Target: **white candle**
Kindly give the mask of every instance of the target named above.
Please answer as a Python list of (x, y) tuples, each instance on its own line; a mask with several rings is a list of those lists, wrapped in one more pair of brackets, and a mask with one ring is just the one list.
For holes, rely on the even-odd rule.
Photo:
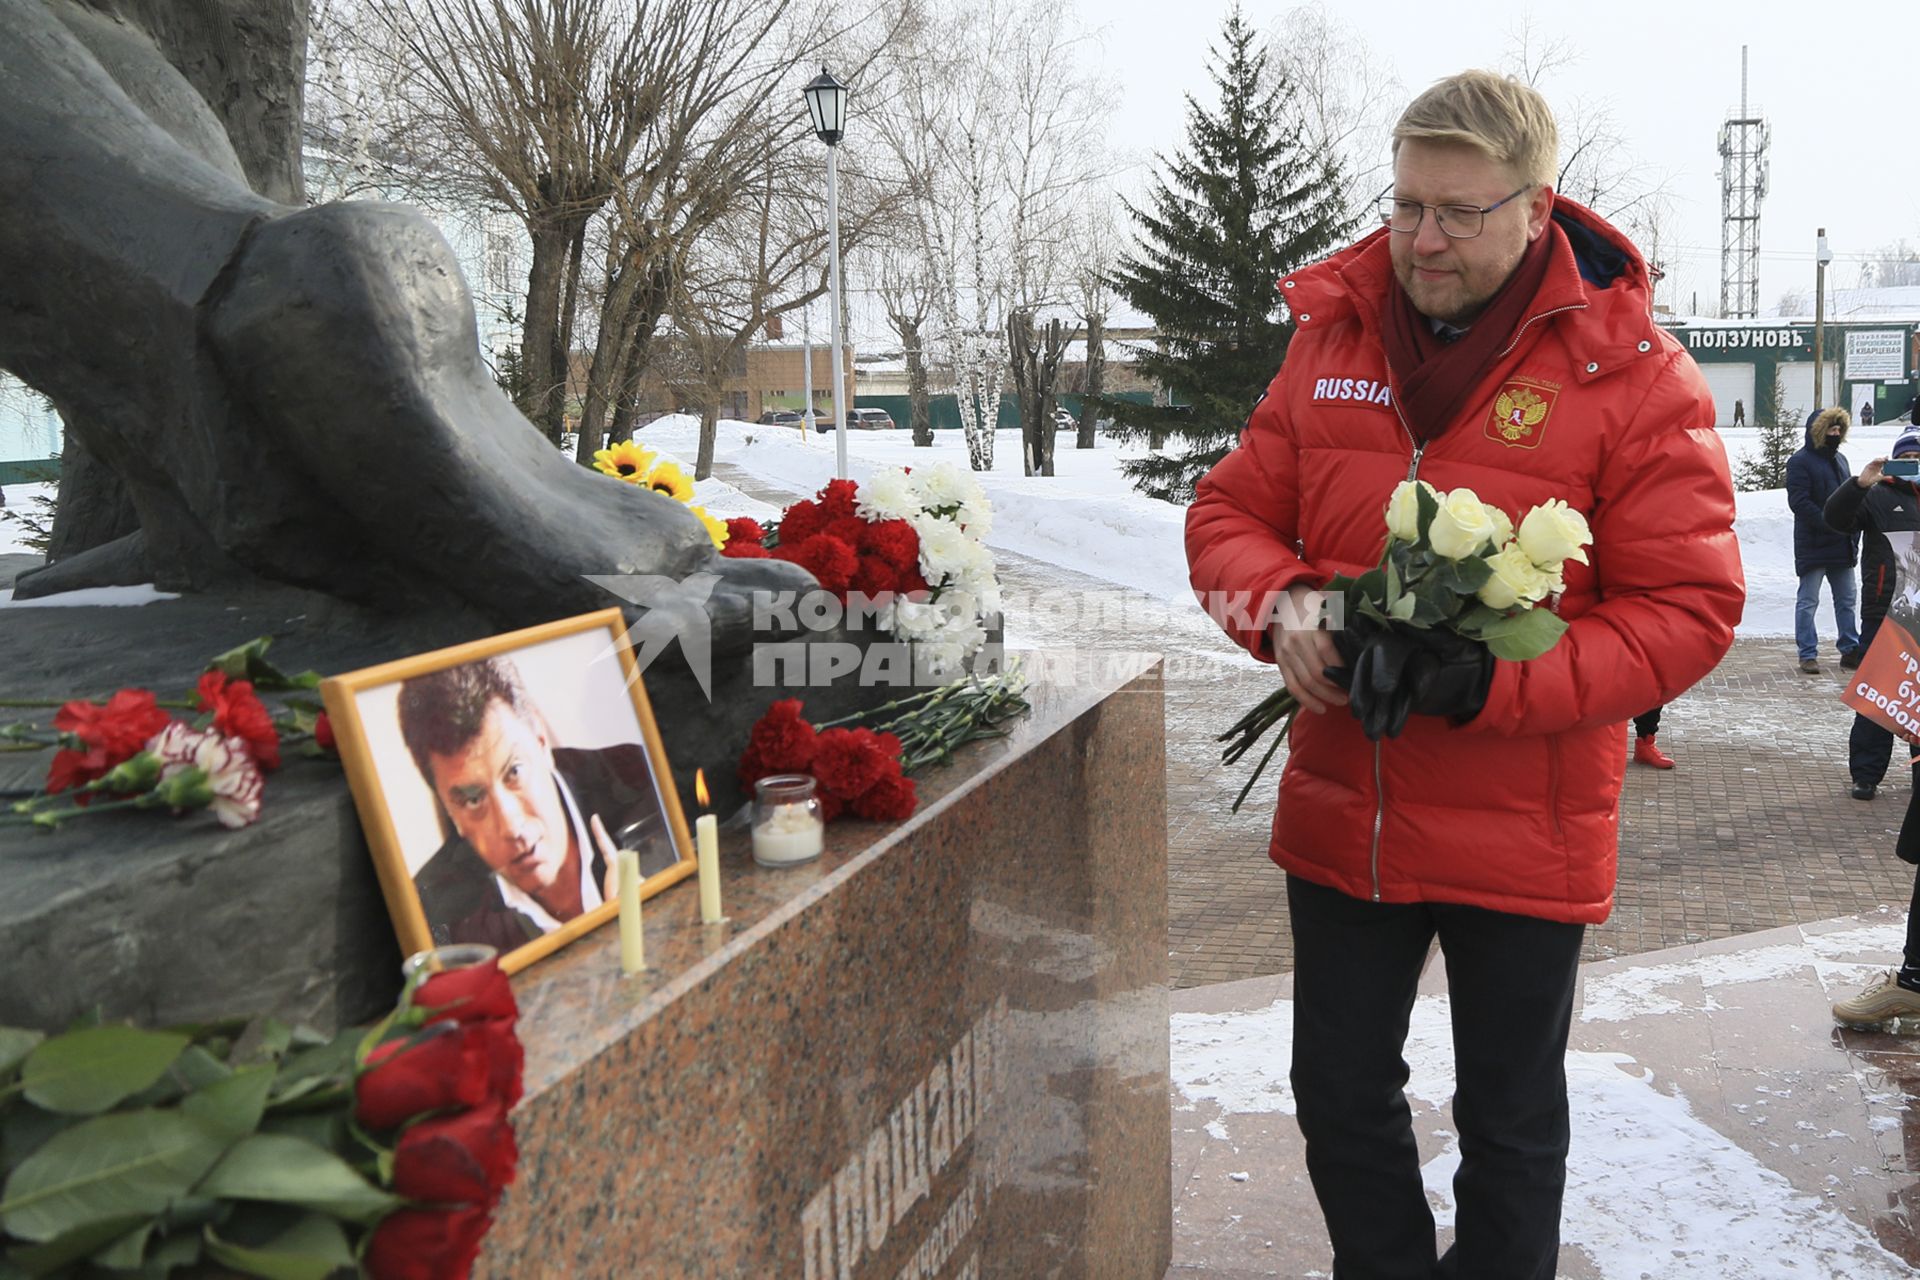
[(638, 851), (622, 848), (616, 853), (618, 888), (621, 959), (623, 972), (630, 975), (645, 969), (644, 940)]
[(819, 856), (823, 850), (823, 825), (816, 813), (804, 804), (774, 806), (765, 820), (752, 826), (752, 848), (755, 861), (767, 865), (776, 865), (803, 862)]
[(717, 833), (717, 818), (710, 813), (698, 817), (696, 825), (699, 892), (702, 923), (708, 924), (718, 923), (722, 918), (722, 902), (718, 868)]

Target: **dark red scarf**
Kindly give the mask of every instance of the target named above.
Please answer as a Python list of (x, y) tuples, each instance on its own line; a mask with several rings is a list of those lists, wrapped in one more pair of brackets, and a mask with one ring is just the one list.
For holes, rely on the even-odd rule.
[(1396, 276), (1389, 281), (1389, 294), (1383, 317), (1383, 346), (1403, 415), (1418, 439), (1424, 442), (1439, 436), (1451, 425), (1471, 391), (1513, 336), (1544, 281), (1551, 260), (1555, 231), (1552, 224), (1530, 244), (1510, 278), (1461, 337), (1448, 343), (1434, 332), (1428, 318), (1418, 312)]

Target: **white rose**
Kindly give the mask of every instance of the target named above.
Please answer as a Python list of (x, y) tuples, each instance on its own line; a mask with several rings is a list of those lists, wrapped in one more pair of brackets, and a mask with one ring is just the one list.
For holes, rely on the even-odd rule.
[(1586, 564), (1589, 560), (1583, 548), (1591, 542), (1591, 531), (1583, 515), (1563, 501), (1555, 499), (1535, 507), (1522, 520), (1518, 533), (1519, 544), (1531, 561), (1543, 570), (1551, 570), (1568, 558)]
[(1489, 519), (1493, 522), (1495, 530), (1491, 543), (1495, 549), (1502, 548), (1513, 539), (1515, 531), (1510, 517), (1501, 508), (1488, 504), (1483, 504)]
[(1477, 594), (1480, 600), (1490, 608), (1502, 610), (1513, 608), (1517, 604), (1532, 604), (1545, 597), (1551, 588), (1548, 576), (1536, 567), (1518, 544), (1511, 543), (1485, 559), (1493, 574)]
[(909, 519), (922, 511), (919, 496), (910, 476), (902, 468), (889, 468), (878, 472), (859, 488), (856, 500), (856, 510), (864, 519), (875, 522), (896, 519)]
[(1445, 493), (1429, 530), (1430, 545), (1436, 554), (1447, 559), (1463, 559), (1480, 551), (1494, 535), (1495, 527), (1484, 506), (1471, 489), (1461, 488)]
[(1390, 535), (1396, 540), (1410, 544), (1418, 542), (1418, 493), (1423, 487), (1438, 500), (1442, 495), (1425, 481), (1403, 481), (1397, 485), (1390, 496), (1386, 510), (1386, 522)]

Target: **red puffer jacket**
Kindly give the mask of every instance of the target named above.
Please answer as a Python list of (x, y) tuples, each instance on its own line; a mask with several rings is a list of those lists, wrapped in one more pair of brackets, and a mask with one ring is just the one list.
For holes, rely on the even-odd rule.
[[(1511, 348), (1489, 369), (1451, 428), (1419, 450), (1396, 408), (1379, 329), (1391, 268), (1386, 230), (1280, 282), (1299, 325), (1286, 359), (1235, 448), (1200, 483), (1185, 526), (1192, 585), (1238, 643), (1271, 662), (1260, 606), (1271, 592), (1373, 567), (1385, 543), (1384, 506), (1395, 484), (1415, 474), (1444, 490), (1466, 486), (1516, 519), (1544, 500), (1562, 498), (1586, 515), (1594, 535), (1589, 567), (1568, 561), (1559, 611), (1571, 626), (1554, 650), (1528, 663), (1498, 661), (1484, 710), (1463, 728), (1415, 715), (1400, 738), (1372, 744), (1345, 707), (1295, 719), (1269, 852), (1287, 871), (1362, 899), (1461, 903), (1566, 922), (1599, 923), (1610, 913), (1615, 882), (1617, 809), (1625, 758), (1621, 721), (1671, 700), (1710, 671), (1728, 649), (1745, 600), (1730, 475), (1705, 381), (1689, 357), (1652, 323), (1645, 265), (1631, 243), (1591, 211), (1559, 198), (1548, 233), (1554, 237), (1550, 270)], [(1255, 606), (1236, 615), (1216, 604), (1235, 593)]]

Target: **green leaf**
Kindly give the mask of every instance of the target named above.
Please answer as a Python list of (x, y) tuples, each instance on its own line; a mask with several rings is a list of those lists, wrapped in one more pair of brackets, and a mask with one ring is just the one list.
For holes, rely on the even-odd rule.
[(355, 1266), (354, 1252), (337, 1220), (315, 1212), (302, 1217), (294, 1226), (264, 1246), (248, 1247), (224, 1241), (209, 1227), (206, 1232), (207, 1252), (212, 1259), (238, 1271), (272, 1280), (325, 1280), (337, 1271)]
[(10, 1074), (45, 1038), (41, 1032), (10, 1027), (0, 1027), (0, 1078)]
[(1491, 579), (1492, 570), (1484, 557), (1474, 556), (1449, 563), (1450, 576), (1456, 590), (1463, 595), (1473, 595)]
[(119, 1026), (106, 1026), (65, 1033), (42, 1043), (26, 1057), (21, 1082), (27, 1099), (46, 1110), (77, 1115), (99, 1114), (155, 1083), (188, 1045), (188, 1036)]
[(1423, 550), (1428, 548), (1430, 528), (1439, 508), (1438, 501), (1425, 485), (1416, 485), (1417, 528), (1418, 534), (1416, 546)]
[(1543, 608), (1532, 608), (1490, 623), (1480, 628), (1480, 636), (1497, 658), (1523, 662), (1537, 657), (1554, 647), (1567, 628), (1567, 624), (1550, 610)]
[(145, 1215), (126, 1215), (116, 1218), (106, 1218), (73, 1228), (44, 1243), (9, 1250), (9, 1260), (28, 1276), (36, 1277), (50, 1275), (90, 1255), (151, 1221)]
[(225, 1079), (189, 1094), (181, 1104), (182, 1111), (228, 1142), (234, 1142), (257, 1130), (264, 1112), (268, 1093), (274, 1081), (274, 1070), (270, 1064), (260, 1064), (234, 1073)]
[(366, 1222), (398, 1206), (400, 1199), (372, 1185), (339, 1157), (303, 1140), (274, 1134), (256, 1134), (240, 1141), (195, 1190), (200, 1195), (293, 1204), (357, 1222)]
[(135, 1229), (125, 1233), (92, 1255), (92, 1261), (105, 1268), (116, 1270), (135, 1270), (141, 1267), (149, 1240), (156, 1224), (152, 1219), (148, 1219)]
[(1389, 617), (1397, 621), (1411, 621), (1414, 617), (1415, 611), (1422, 601), (1414, 594), (1403, 594), (1393, 602), (1387, 611)]
[(8, 1177), (0, 1204), (0, 1226), (23, 1240), (48, 1241), (87, 1224), (131, 1216), (149, 1217), (163, 1211), (174, 1199), (186, 1195), (220, 1158), (227, 1145), (203, 1125), (178, 1111), (148, 1109), (103, 1115), (72, 1126), (45, 1143)]
[(8, 1109), (0, 1119), (0, 1180), (9, 1174), (55, 1135), (78, 1122), (73, 1118), (41, 1110), (28, 1104)]

